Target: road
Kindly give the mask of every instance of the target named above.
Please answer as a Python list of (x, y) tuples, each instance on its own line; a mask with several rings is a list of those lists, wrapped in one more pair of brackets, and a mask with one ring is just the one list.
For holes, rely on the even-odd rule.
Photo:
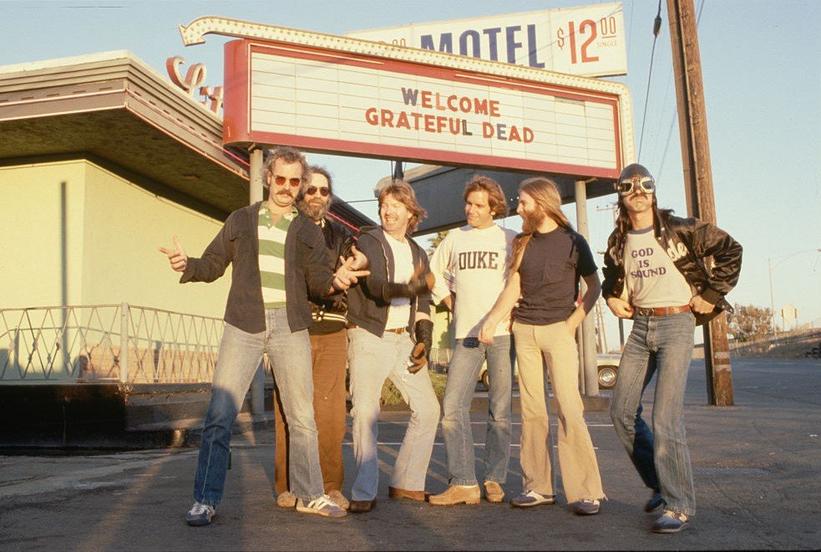
[[(225, 498), (211, 527), (189, 528), (182, 518), (189, 504), (196, 450), (159, 450), (66, 456), (0, 456), (0, 550), (66, 549), (71, 550), (334, 550), (745, 549), (821, 549), (821, 526), (817, 514), (821, 497), (821, 362), (816, 360), (733, 359), (735, 407), (706, 407), (704, 365), (700, 360), (691, 365), (685, 412), (697, 490), (698, 512), (691, 529), (675, 536), (649, 534), (652, 518), (640, 510), (650, 492), (642, 486), (618, 441), (606, 412), (590, 412), (587, 417), (609, 499), (597, 517), (574, 517), (563, 504), (516, 511), (505, 504), (445, 508), (387, 500), (387, 479), (408, 415), (401, 412), (384, 413), (380, 426), (380, 459), (383, 472), (377, 509), (368, 514), (331, 521), (276, 508), (271, 495), (273, 440), (269, 430), (236, 435)], [(446, 454), (439, 435), (429, 470), (428, 490), (439, 493), (447, 484)], [(510, 497), (521, 489), (518, 449), (515, 445), (506, 490)], [(483, 440), (483, 413), (475, 412), (474, 432), (478, 442)], [(344, 455), (349, 469), (354, 461), (348, 438)], [(515, 418), (514, 442), (518, 442), (520, 423)], [(353, 475), (348, 469), (345, 491), (347, 495)]]

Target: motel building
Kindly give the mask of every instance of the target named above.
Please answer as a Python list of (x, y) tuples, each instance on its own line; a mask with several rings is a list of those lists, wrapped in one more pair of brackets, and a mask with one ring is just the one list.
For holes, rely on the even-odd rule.
[[(0, 423), (0, 445), (69, 445), (83, 442), (87, 434), (124, 435), (122, 431), (196, 427), (207, 405), (230, 280), (230, 266), (225, 276), (213, 283), (181, 285), (158, 246), (171, 246), (175, 235), (188, 254), (198, 256), (217, 233), (229, 212), (249, 203), (249, 164), (247, 150), (224, 147), (222, 117), (126, 51), (113, 52), (0, 67), (0, 231), (4, 240), (0, 292), (0, 401), (8, 414)], [(330, 213), (354, 229), (373, 221), (338, 199)], [(157, 445), (186, 433), (161, 433)], [(263, 399), (270, 410), (270, 380)]]

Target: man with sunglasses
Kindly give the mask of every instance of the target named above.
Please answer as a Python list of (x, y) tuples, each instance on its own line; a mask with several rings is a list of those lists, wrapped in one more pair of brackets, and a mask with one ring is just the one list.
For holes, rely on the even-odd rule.
[(265, 161), (265, 175), (269, 188), (269, 199), (234, 211), (200, 258), (188, 257), (175, 239), (174, 249), (159, 248), (168, 258), (172, 269), (182, 273), (180, 282), (212, 282), (223, 275), (228, 265), (232, 265), (231, 284), (224, 317), (225, 325), (213, 377), (211, 401), (204, 421), (194, 487), (194, 504), (185, 517), (189, 525), (198, 526), (210, 524), (223, 494), (229, 460), (231, 428), (264, 353), (268, 354), (285, 415), (290, 423), (290, 483), (297, 500), (296, 511), (330, 517), (341, 517), (347, 514), (324, 493), (312, 400), (311, 351), (307, 329), (312, 322), (308, 296), (327, 296), (347, 288), (368, 271), (354, 271), (355, 259), (349, 258), (334, 272), (319, 226), (294, 209), (295, 198), (309, 171), (303, 154), (289, 148), (279, 148)]
[[(693, 218), (673, 217), (672, 210), (658, 209), (653, 176), (643, 165), (632, 164), (624, 168), (615, 187), (618, 193), (618, 217), (605, 254), (603, 294), (611, 311), (618, 317), (633, 320), (632, 330), (622, 354), (618, 379), (611, 405), (611, 416), (617, 433), (644, 483), (653, 493), (643, 509), (649, 513), (664, 510), (651, 529), (657, 533), (675, 533), (687, 528), (696, 508), (692, 473), (683, 418), (684, 395), (693, 346), (694, 327), (731, 308), (724, 297), (738, 282), (743, 248), (730, 235), (713, 225)], [(657, 377), (653, 405), (652, 430), (642, 418), (641, 396), (655, 373)]]
[[(318, 433), (319, 457), (325, 492), (340, 508), (347, 509), (348, 501), (341, 492), (344, 475), (342, 448), (346, 427), (346, 386), (347, 338), (346, 325), (347, 299), (345, 294), (337, 294), (330, 297), (311, 299), (312, 322), (308, 330), (311, 346), (314, 412)], [(353, 255), (361, 267), (367, 263), (364, 257), (353, 245), (352, 233), (345, 227), (327, 216), (332, 200), (332, 179), (330, 173), (322, 167), (312, 166), (307, 186), (297, 195), (297, 206), (300, 212), (311, 220), (321, 229), (330, 258), (335, 262)], [(281, 402), (274, 401), (276, 436), (274, 475), (278, 507), (293, 508), (298, 498), (292, 493), (288, 477), (288, 422), (283, 413)]]

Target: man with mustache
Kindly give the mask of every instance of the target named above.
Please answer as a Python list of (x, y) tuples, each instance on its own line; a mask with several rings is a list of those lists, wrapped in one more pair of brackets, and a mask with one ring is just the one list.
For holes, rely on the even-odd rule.
[[(325, 492), (340, 508), (347, 509), (349, 503), (342, 492), (344, 474), (342, 445), (345, 433), (347, 340), (346, 322), (347, 300), (343, 293), (311, 301), (312, 322), (308, 329), (311, 345), (312, 373), (314, 386), (313, 403), (318, 434), (319, 456)], [(356, 250), (351, 233), (346, 227), (328, 216), (328, 210), (332, 202), (332, 177), (323, 167), (311, 166), (309, 179), (297, 198), (297, 206), (300, 212), (312, 220), (321, 229), (330, 258), (335, 261), (353, 255), (359, 259), (358, 265), (365, 266), (364, 256)], [(288, 475), (288, 424), (283, 415), (281, 401), (275, 400), (276, 445), (274, 474), (277, 503), (280, 507), (293, 508), (298, 498), (290, 491)]]
[(317, 443), (317, 433), (312, 404), (313, 388), (311, 374), (310, 343), (307, 330), (312, 320), (308, 296), (327, 296), (347, 288), (368, 271), (353, 271), (354, 259), (348, 259), (334, 272), (319, 227), (294, 209), (295, 198), (309, 171), (303, 155), (294, 149), (280, 147), (265, 162), (265, 177), (269, 187), (269, 199), (233, 211), (200, 258), (188, 257), (176, 240), (174, 249), (159, 248), (168, 257), (172, 270), (183, 273), (179, 282), (211, 282), (222, 276), (228, 265), (232, 265), (232, 280), (224, 316), (225, 324), (212, 384), (212, 396), (204, 422), (194, 486), (194, 504), (185, 517), (189, 525), (201, 526), (210, 524), (223, 494), (230, 453), (231, 428), (264, 353), (268, 354), (286, 418), (290, 420), (291, 476), (292, 489), (297, 497), (296, 511), (328, 517), (341, 517), (347, 514), (324, 493)]

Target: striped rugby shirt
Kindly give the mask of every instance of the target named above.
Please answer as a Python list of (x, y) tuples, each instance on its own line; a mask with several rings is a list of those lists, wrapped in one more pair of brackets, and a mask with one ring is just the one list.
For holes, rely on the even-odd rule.
[(258, 224), (259, 254), (258, 259), (264, 307), (268, 309), (282, 308), (286, 307), (285, 266), (285, 242), (288, 228), (297, 214), (296, 209), (281, 216), (275, 224), (272, 215), (268, 209), (265, 201), (260, 205)]

